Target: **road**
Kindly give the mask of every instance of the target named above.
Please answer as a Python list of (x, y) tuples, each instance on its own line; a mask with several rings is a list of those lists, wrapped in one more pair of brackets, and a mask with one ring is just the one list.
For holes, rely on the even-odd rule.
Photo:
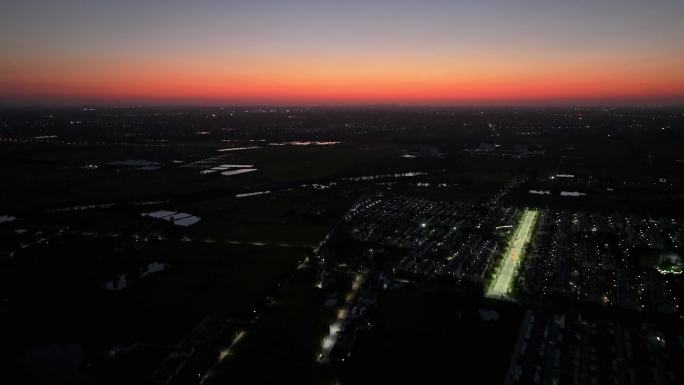
[(496, 277), (487, 294), (490, 297), (498, 298), (507, 296), (509, 292), (512, 281), (515, 275), (521, 254), (525, 246), (529, 241), (531, 237), (534, 223), (538, 213), (536, 210), (525, 210), (516, 230), (509, 249), (499, 270)]
[(201, 378), (199, 385), (203, 384), (207, 379), (211, 377), (216, 369), (219, 365), (224, 359), (232, 354), (232, 350), (240, 341), (245, 335), (247, 331), (241, 330), (235, 335), (230, 345), (219, 352), (219, 356), (217, 360), (207, 372)]
[(365, 272), (356, 275), (353, 281), (351, 289), (346, 296), (344, 305), (338, 309), (336, 318), (330, 326), (328, 335), (323, 340), (321, 348), (321, 352), (318, 358), (318, 362), (328, 362), (331, 353), (344, 326), (347, 318), (350, 312), (355, 298), (365, 279)]

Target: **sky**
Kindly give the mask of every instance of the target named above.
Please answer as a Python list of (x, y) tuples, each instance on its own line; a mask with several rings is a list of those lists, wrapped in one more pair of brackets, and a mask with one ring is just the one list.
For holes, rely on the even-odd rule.
[(398, 104), (417, 105), (684, 104), (684, 0), (245, 0), (110, 0), (1, 0), (0, 5), (0, 105), (67, 104), (203, 104), (337, 105)]

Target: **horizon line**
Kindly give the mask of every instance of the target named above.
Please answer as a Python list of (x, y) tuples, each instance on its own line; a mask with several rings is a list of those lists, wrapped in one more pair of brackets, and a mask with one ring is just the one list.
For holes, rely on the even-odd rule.
[(93, 102), (73, 103), (0, 103), (0, 109), (49, 108), (69, 109), (74, 108), (172, 108), (267, 108), (290, 109), (339, 108), (425, 108), (448, 109), (495, 108), (550, 108), (609, 108), (613, 109), (626, 108), (684, 108), (684, 101), (671, 101), (673, 102), (647, 103), (617, 103), (613, 102), (599, 103), (586, 102), (564, 103), (483, 103), (461, 104), (455, 103), (451, 104), (429, 103), (299, 103), (210, 103), (176, 102), (109, 103)]

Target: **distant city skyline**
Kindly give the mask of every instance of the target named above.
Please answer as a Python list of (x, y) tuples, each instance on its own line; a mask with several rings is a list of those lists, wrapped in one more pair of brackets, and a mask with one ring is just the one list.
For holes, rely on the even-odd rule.
[(684, 0), (610, 0), (594, 1), (526, 0), (516, 1), (494, 0), (469, 1), (425, 0), (313, 0), (193, 1), (74, 1), (5, 0), (0, 6), (0, 105), (135, 104), (190, 104), (349, 105), (378, 104), (426, 105), (594, 105), (684, 104)]

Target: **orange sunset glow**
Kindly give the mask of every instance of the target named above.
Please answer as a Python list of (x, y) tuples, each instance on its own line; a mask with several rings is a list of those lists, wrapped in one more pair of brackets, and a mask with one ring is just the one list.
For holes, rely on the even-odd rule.
[[(228, 19), (217, 21), (214, 15), (192, 12), (198, 24), (174, 42), (162, 32), (186, 15), (141, 15), (128, 23), (138, 35), (121, 26), (92, 22), (72, 25), (68, 33), (51, 34), (43, 24), (32, 30), (18, 22), (3, 26), (3, 59), (0, 63), (0, 98), (9, 103), (83, 103), (87, 102), (194, 103), (352, 104), (375, 103), (433, 104), (608, 102), (675, 102), (684, 100), (684, 54), (677, 36), (684, 29), (665, 12), (627, 15), (651, 28), (645, 31), (631, 28), (609, 12), (588, 18), (573, 29), (563, 22), (521, 28), (525, 13), (514, 13), (509, 19), (469, 2), (466, 8), (455, 8), (439, 1), (433, 8), (435, 20), (431, 20), (411, 2), (390, 12), (399, 21), (395, 24), (385, 19), (381, 0), (369, 11), (378, 18), (349, 19), (349, 31), (342, 30), (334, 19), (324, 22), (338, 6), (332, 4), (319, 8), (301, 0), (307, 20), (317, 16), (313, 26), (300, 26), (291, 14), (266, 13), (265, 4), (248, 7), (243, 12), (266, 23), (258, 32), (252, 25), (236, 36)], [(497, 21), (490, 27), (466, 19), (470, 13)], [(60, 9), (54, 24), (70, 23), (73, 17)], [(560, 5), (551, 12), (574, 12)], [(338, 10), (344, 16), (351, 11), (344, 6)], [(231, 19), (231, 8), (225, 8), (226, 18)], [(109, 11), (125, 12), (125, 5)], [(34, 20), (27, 10), (25, 22)], [(73, 13), (88, 12), (78, 6)], [(680, 7), (677, 3), (666, 2), (672, 7)], [(634, 4), (634, 13), (642, 8)]]

